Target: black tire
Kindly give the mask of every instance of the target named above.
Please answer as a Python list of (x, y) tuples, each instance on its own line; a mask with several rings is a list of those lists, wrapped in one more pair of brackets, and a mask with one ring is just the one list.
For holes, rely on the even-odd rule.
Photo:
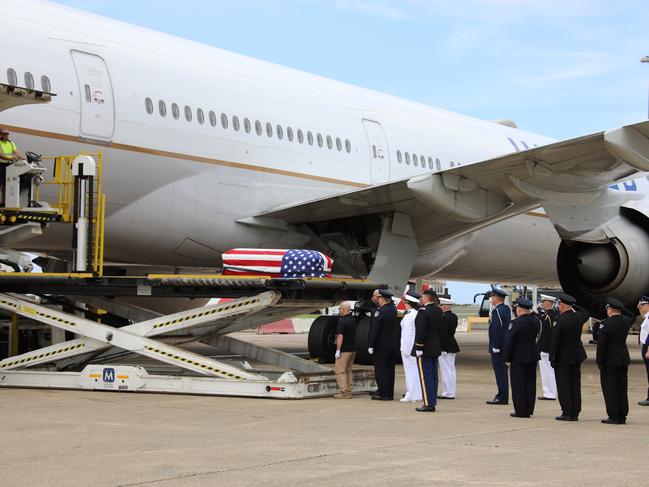
[(371, 320), (369, 316), (362, 316), (357, 323), (355, 338), (355, 348), (356, 350), (355, 363), (361, 365), (372, 365), (373, 361), (372, 357), (368, 352)]
[(313, 322), (309, 330), (308, 343), (309, 354), (312, 359), (324, 364), (329, 363), (333, 363), (335, 359), (335, 345), (336, 327), (338, 318), (333, 316), (319, 316)]

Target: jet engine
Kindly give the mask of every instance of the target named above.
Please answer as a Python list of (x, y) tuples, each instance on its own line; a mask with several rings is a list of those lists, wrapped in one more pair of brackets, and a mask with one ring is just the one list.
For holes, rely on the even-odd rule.
[(594, 317), (601, 318), (605, 317), (604, 302), (607, 297), (614, 296), (624, 302), (630, 310), (634, 309), (639, 297), (649, 291), (649, 218), (642, 212), (628, 208), (621, 208), (621, 217), (611, 224), (607, 225), (608, 242), (594, 243), (572, 240), (562, 240), (557, 257), (558, 275), (564, 291), (577, 298), (580, 303), (587, 307)]

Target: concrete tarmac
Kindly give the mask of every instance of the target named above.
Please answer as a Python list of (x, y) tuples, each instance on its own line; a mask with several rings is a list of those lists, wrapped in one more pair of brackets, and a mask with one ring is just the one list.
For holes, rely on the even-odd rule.
[[(586, 347), (589, 357), (582, 370), (583, 410), (578, 423), (563, 423), (553, 418), (560, 413), (558, 402), (538, 401), (533, 419), (511, 419), (512, 406), (486, 406), (496, 391), (488, 355), (485, 332), (457, 335), (462, 349), (457, 358), (458, 396), (454, 401), (440, 401), (436, 413), (417, 413), (412, 403), (371, 401), (366, 394), (342, 401), (331, 398), (294, 401), (122, 393), (0, 389), (0, 417), (0, 486), (169, 486), (372, 485), (519, 485), (640, 485), (647, 481), (646, 465), (649, 431), (649, 408), (636, 405), (647, 394), (647, 380), (635, 336), (628, 339), (633, 361), (629, 376), (630, 415), (626, 426), (601, 425), (600, 419), (606, 417), (592, 345)], [(305, 350), (306, 335), (254, 337), (255, 341)], [(402, 368), (397, 368), (397, 396), (403, 391)]]

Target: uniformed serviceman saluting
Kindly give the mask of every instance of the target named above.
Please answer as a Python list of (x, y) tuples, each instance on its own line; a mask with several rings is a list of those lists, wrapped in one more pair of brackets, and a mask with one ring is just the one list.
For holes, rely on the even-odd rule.
[(492, 286), (491, 302), (493, 307), (489, 324), (489, 351), (491, 355), (491, 360), (496, 380), (498, 391), (493, 400), (487, 401), (487, 404), (498, 405), (504, 405), (508, 404), (509, 387), (507, 373), (507, 367), (503, 355), (503, 351), (506, 333), (511, 319), (511, 311), (509, 307), (504, 304), (504, 300), (508, 293), (498, 286)]
[(373, 355), (375, 376), (378, 388), (377, 393), (371, 396), (373, 400), (393, 400), (394, 392), (395, 368), (395, 329), (397, 325), (397, 311), (392, 300), (392, 293), (381, 288), (378, 292), (378, 307), (374, 310), (371, 322), (368, 352)]
[(422, 302), (423, 306), (419, 311), (415, 319), (415, 343), (411, 354), (417, 357), (417, 361), (421, 383), (424, 405), (415, 409), (420, 412), (434, 412), (436, 404), (438, 380), (438, 358), (441, 352), (439, 335), (443, 319), (441, 308), (437, 305), (438, 299), (436, 293), (429, 289), (422, 294)]
[(550, 354), (550, 362), (554, 368), (559, 400), (562, 410), (562, 414), (554, 419), (565, 421), (577, 421), (581, 410), (581, 364), (587, 357), (581, 339), (583, 324), (588, 320), (589, 316), (587, 312), (581, 308), (576, 307), (576, 299), (570, 295), (561, 293), (558, 297), (559, 303), (559, 314), (551, 335)]
[(539, 367), (543, 394), (537, 398), (540, 400), (556, 400), (557, 394), (557, 390), (554, 370), (551, 365), (549, 359), (550, 343), (551, 333), (556, 321), (557, 313), (554, 308), (556, 298), (552, 296), (541, 294), (541, 309), (539, 314), (542, 324), (542, 329), (541, 336), (539, 340), (540, 352), (540, 356)]
[(455, 360), (456, 354), (460, 351), (459, 346), (454, 336), (458, 325), (458, 319), (457, 315), (453, 313), (451, 308), (453, 304), (452, 299), (440, 298), (440, 302), (444, 320), (444, 325), (442, 329), (440, 338), (441, 354), (439, 358), (439, 368), (441, 376), (442, 392), (438, 397), (440, 399), (454, 399), (456, 394), (456, 375)]
[[(642, 323), (639, 338), (641, 349), (641, 356), (644, 362), (647, 374), (647, 380), (649, 383), (649, 296), (643, 296), (639, 301), (637, 308), (644, 319)], [(637, 403), (642, 406), (649, 406), (649, 387), (647, 393), (647, 398)]]
[(532, 314), (533, 302), (520, 296), (515, 303), (515, 311), (516, 317), (509, 325), (504, 347), (504, 359), (509, 368), (514, 412), (510, 414), (512, 417), (529, 418), (534, 411), (536, 392), (536, 364), (540, 357), (537, 341), (540, 335), (542, 326), (540, 319)]
[(608, 298), (606, 308), (608, 318), (600, 323), (598, 335), (596, 361), (600, 371), (600, 379), (608, 417), (600, 422), (607, 424), (625, 424), (629, 409), (628, 398), (628, 366), (631, 362), (626, 342), (629, 330), (634, 321), (629, 314), (625, 314), (624, 304), (615, 298)]

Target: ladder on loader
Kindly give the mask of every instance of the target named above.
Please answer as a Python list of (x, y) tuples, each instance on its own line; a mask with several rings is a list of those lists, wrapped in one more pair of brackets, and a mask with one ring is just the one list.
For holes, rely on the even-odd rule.
[[(338, 391), (331, 369), (276, 350), (265, 349), (228, 337), (212, 337), (211, 342), (225, 344), (233, 351), (246, 349), (250, 355), (264, 358), (279, 365), (289, 365), (302, 374), (287, 370), (275, 378), (194, 353), (154, 339), (159, 336), (214, 324), (233, 317), (253, 315), (277, 303), (282, 295), (279, 291), (268, 291), (251, 296), (135, 323), (121, 328), (117, 328), (43, 306), (18, 295), (0, 293), (0, 309), (76, 334), (78, 338), (49, 346), (0, 361), (0, 387), (54, 388), (65, 389), (154, 392), (213, 395), (225, 395), (292, 399), (330, 395)], [(99, 354), (114, 347), (182, 369), (184, 375), (168, 375), (150, 374), (143, 366), (102, 364), (87, 365), (79, 372), (62, 372), (55, 369), (21, 370), (27, 367), (50, 365), (56, 362), (58, 367), (88, 354)], [(359, 370), (354, 372), (354, 391), (367, 392), (375, 385), (372, 372)]]

